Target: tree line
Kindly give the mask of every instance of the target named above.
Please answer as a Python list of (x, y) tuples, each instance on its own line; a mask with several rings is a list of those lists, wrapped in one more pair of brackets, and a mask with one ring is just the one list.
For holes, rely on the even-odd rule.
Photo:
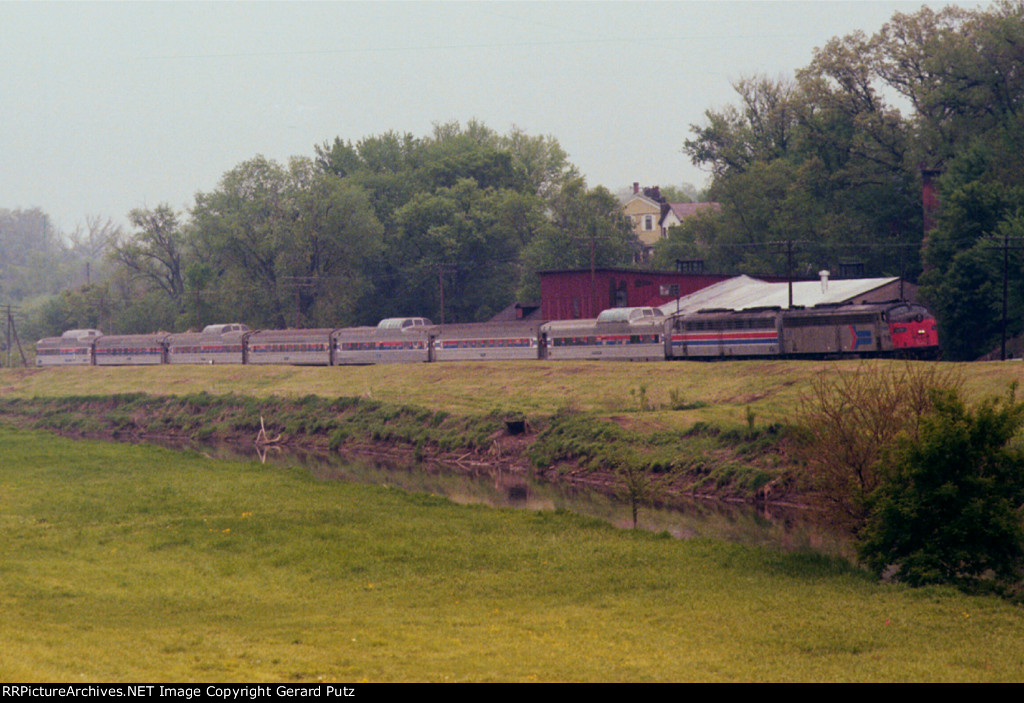
[[(1008, 313), (1012, 335), (1024, 332), (1024, 269), (1019, 251), (1024, 240), (1024, 3), (1005, 0), (986, 9), (968, 10), (952, 6), (936, 11), (926, 7), (912, 14), (898, 13), (873, 36), (858, 32), (829, 41), (793, 79), (753, 76), (736, 81), (737, 104), (709, 111), (682, 148), (692, 161), (710, 172), (709, 198), (721, 202), (721, 213), (708, 212), (680, 225), (655, 251), (655, 265), (668, 266), (676, 259), (703, 258), (712, 270), (787, 274), (788, 242), (792, 242), (795, 273), (809, 275), (847, 263), (863, 264), (864, 276), (904, 276), (921, 284), (921, 295), (937, 312), (946, 357), (971, 360), (998, 345), (1001, 320), (1003, 267), (1006, 258)], [(922, 210), (922, 171), (938, 174), (939, 210), (926, 237)]]
[(312, 156), (297, 156), (282, 164), (258, 155), (225, 173), (214, 191), (197, 193), (192, 209), (182, 213), (165, 204), (130, 212), (131, 231), (115, 233), (107, 250), (108, 276), (50, 299), (39, 311), (39, 333), (55, 334), (66, 328), (87, 326), (122, 333), (199, 328), (212, 322), (242, 321), (254, 327), (307, 327), (370, 324), (390, 315), (424, 316), (451, 321), (484, 321), (516, 300), (539, 300), (538, 269), (590, 266), (591, 244), (599, 267), (629, 263), (638, 244), (615, 196), (602, 187), (589, 188), (554, 137), (531, 136), (517, 130), (503, 136), (476, 122), (438, 124), (427, 138), (389, 132), (352, 143), (339, 138), (317, 145)]

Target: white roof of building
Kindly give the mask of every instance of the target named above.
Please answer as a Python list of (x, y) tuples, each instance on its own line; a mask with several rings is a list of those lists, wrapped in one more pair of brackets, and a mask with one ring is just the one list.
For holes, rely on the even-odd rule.
[[(773, 283), (762, 281), (742, 275), (712, 285), (659, 307), (666, 314), (674, 314), (677, 309), (681, 312), (696, 312), (702, 309), (717, 308), (732, 310), (740, 310), (757, 307), (774, 307), (787, 308), (789, 304), (789, 283)], [(865, 279), (798, 281), (792, 283), (794, 306), (810, 307), (821, 304), (841, 303), (868, 293), (880, 287), (899, 280), (897, 277)]]

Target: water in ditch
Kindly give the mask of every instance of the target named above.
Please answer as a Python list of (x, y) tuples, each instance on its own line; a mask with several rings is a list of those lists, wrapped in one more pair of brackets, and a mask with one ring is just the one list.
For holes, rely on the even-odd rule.
[[(171, 448), (195, 450), (213, 459), (256, 461), (281, 466), (302, 466), (320, 480), (340, 480), (387, 486), (446, 497), (456, 503), (534, 510), (563, 510), (595, 518), (624, 529), (632, 527), (632, 512), (628, 499), (613, 490), (546, 481), (517, 473), (494, 471), (472, 473), (462, 469), (445, 469), (433, 464), (399, 463), (383, 459), (352, 458), (337, 453), (281, 448), (262, 449), (253, 445), (185, 443), (163, 443)], [(848, 556), (852, 553), (849, 537), (823, 525), (814, 512), (806, 509), (767, 505), (757, 506), (706, 499), (674, 498), (655, 505), (642, 505), (639, 510), (637, 528), (669, 534), (680, 539), (709, 538), (749, 545), (769, 545), (791, 550), (808, 550), (836, 556)]]

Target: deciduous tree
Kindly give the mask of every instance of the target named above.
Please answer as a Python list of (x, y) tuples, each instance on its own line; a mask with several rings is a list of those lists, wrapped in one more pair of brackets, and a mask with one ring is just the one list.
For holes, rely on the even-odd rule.
[(365, 291), (364, 263), (380, 255), (382, 229), (364, 192), (359, 187), (315, 167), (311, 159), (293, 158), (287, 167), (258, 156), (226, 173), (215, 191), (197, 194), (193, 217), (197, 247), (208, 254), (217, 265), (221, 304), (253, 325), (339, 325), (355, 322), (358, 300)]
[(186, 242), (177, 213), (168, 204), (162, 204), (152, 209), (134, 209), (129, 214), (129, 219), (135, 230), (129, 237), (115, 239), (112, 250), (112, 257), (132, 275), (162, 290), (173, 304), (180, 309), (183, 303), (184, 283), (182, 276)]
[(858, 527), (867, 515), (866, 501), (880, 485), (880, 461), (901, 437), (917, 437), (923, 417), (933, 408), (933, 391), (956, 390), (960, 384), (959, 378), (937, 366), (924, 364), (880, 365), (871, 363), (852, 371), (829, 370), (818, 375), (812, 383), (810, 393), (801, 400), (798, 455), (805, 466), (810, 489), (818, 494), (839, 519)]
[(904, 439), (890, 457), (877, 490), (868, 498), (869, 516), (858, 547), (862, 560), (879, 573), (896, 566), (895, 577), (911, 584), (948, 583), (975, 588), (989, 572), (1002, 581), (1019, 581), (1024, 560), (1024, 525), (1020, 512), (1024, 504), (1024, 450), (1011, 442), (1024, 424), (1024, 405), (1015, 401), (1012, 391), (1007, 399), (988, 401), (973, 409), (967, 407), (954, 391), (932, 393), (932, 410), (923, 416), (917, 437)]

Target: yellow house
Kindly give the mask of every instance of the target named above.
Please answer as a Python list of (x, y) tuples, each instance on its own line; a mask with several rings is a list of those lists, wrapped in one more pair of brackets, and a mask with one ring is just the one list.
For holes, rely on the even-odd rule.
[(634, 182), (632, 192), (624, 197), (620, 196), (624, 214), (630, 218), (633, 231), (641, 243), (641, 248), (634, 257), (635, 262), (639, 263), (649, 260), (656, 242), (667, 237), (669, 229), (685, 219), (705, 210), (717, 212), (721, 210), (720, 203), (714, 202), (671, 203), (664, 201), (657, 186), (641, 190), (639, 183)]
[(623, 211), (630, 219), (634, 233), (641, 242), (646, 260), (655, 243), (662, 237), (659, 222), (661, 216), (661, 207), (660, 203), (638, 192), (638, 186), (634, 183), (634, 192), (626, 201), (623, 206)]

